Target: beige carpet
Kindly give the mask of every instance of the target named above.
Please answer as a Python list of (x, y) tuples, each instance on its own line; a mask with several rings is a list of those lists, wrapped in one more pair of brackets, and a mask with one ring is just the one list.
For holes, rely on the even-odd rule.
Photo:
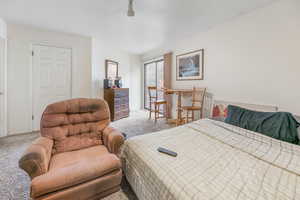
[[(31, 134), (27, 134), (16, 136), (12, 136), (5, 138), (0, 139), (0, 200), (25, 200), (29, 199), (30, 182), (29, 178), (25, 172), (18, 168), (18, 161), (25, 149), (30, 145), (32, 141), (38, 137), (38, 134), (34, 133), (29, 133)], [(155, 124), (153, 120), (148, 120), (148, 113), (144, 111), (139, 111), (135, 112), (132, 112), (130, 117), (112, 123), (112, 126), (118, 129), (129, 137), (145, 134), (157, 131), (164, 129), (170, 128), (163, 119), (159, 121)], [(122, 190), (105, 198), (105, 200), (133, 200), (137, 199), (126, 180), (123, 180), (122, 185)]]

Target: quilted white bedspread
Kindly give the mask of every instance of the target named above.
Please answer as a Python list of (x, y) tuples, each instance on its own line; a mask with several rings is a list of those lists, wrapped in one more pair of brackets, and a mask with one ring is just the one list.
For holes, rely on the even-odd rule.
[[(131, 186), (140, 200), (183, 200), (187, 199), (204, 200), (238, 200), (300, 200), (300, 146), (295, 145), (284, 142), (253, 132), (220, 122), (205, 119), (183, 126), (146, 135), (135, 137), (126, 141), (121, 154), (123, 162), (124, 172)], [(176, 158), (157, 152), (157, 147), (164, 147), (179, 153)]]

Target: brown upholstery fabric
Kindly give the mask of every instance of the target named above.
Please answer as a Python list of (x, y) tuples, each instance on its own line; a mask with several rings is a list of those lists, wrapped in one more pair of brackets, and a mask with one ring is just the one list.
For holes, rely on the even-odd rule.
[(66, 189), (61, 191), (59, 191), (45, 195), (44, 196), (35, 198), (37, 200), (91, 200), (95, 199), (95, 200), (106, 196), (119, 190), (122, 177), (122, 172), (120, 171), (116, 171), (106, 176), (84, 183)]
[(124, 143), (124, 138), (122, 134), (117, 130), (111, 127), (107, 127), (103, 132), (103, 138), (104, 146), (105, 144), (109, 151), (110, 152), (116, 154), (118, 154), (120, 150), (121, 145)]
[(88, 200), (103, 197), (118, 190), (120, 185), (122, 176), (121, 163), (119, 159), (116, 155), (123, 143), (124, 139), (120, 132), (108, 126), (110, 122), (110, 117), (108, 105), (104, 100), (96, 99), (74, 99), (49, 105), (44, 112), (41, 121), (41, 137), (32, 144), (25, 153), (19, 162), (20, 167), (26, 171), (32, 179), (31, 186), (31, 198), (36, 199), (59, 200), (77, 199)]
[(108, 126), (110, 122), (110, 118), (109, 109), (106, 102), (102, 100), (94, 99), (73, 99), (52, 104), (47, 107), (43, 114), (41, 122), (41, 135), (49, 138), (54, 140), (54, 144), (52, 154), (76, 150), (102, 144), (102, 132), (106, 126)]
[(32, 180), (35, 177), (45, 173), (48, 171), (49, 162), (50, 160), (53, 143), (53, 140), (43, 137), (39, 137), (41, 138), (36, 139), (33, 143), (26, 151), (22, 157), (19, 161), (19, 167), (21, 168), (28, 173)]
[(34, 198), (45, 194), (66, 188), (98, 178), (117, 170), (120, 171), (121, 165), (120, 160), (113, 154), (105, 154), (105, 155), (94, 157), (88, 157), (82, 158), (79, 162), (60, 168), (55, 168), (40, 176), (36, 177), (32, 180), (31, 189), (31, 194)]
[(49, 167), (49, 171), (65, 167), (78, 163), (87, 158), (93, 158), (101, 156), (109, 153), (107, 149), (104, 145), (99, 145), (95, 146), (87, 148), (80, 150), (73, 151), (69, 152), (59, 153), (52, 156)]

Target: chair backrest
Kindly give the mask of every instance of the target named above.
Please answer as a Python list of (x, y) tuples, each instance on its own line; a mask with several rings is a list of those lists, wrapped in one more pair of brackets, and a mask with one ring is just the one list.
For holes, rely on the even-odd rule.
[(148, 86), (148, 92), (150, 100), (152, 98), (157, 98), (157, 87), (155, 86)]
[(206, 88), (199, 88), (193, 87), (192, 100), (192, 106), (199, 106), (203, 107), (205, 92), (206, 94)]
[(54, 140), (52, 154), (76, 150), (85, 148), (101, 144), (103, 144), (102, 131), (109, 125), (110, 121), (110, 115), (109, 108), (107, 104), (104, 100), (98, 99), (74, 99), (55, 103), (47, 106), (42, 116), (41, 123), (41, 135)]

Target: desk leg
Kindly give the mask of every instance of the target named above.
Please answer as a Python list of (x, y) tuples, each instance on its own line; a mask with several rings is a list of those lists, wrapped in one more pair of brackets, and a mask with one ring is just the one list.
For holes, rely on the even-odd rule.
[(182, 116), (181, 105), (181, 99), (182, 95), (180, 91), (178, 94), (177, 109), (177, 121), (176, 125), (179, 126), (177, 125), (181, 125)]
[(178, 122), (177, 118), (172, 119), (172, 104), (173, 106), (172, 101), (173, 95), (176, 93), (168, 93), (168, 102), (166, 106), (168, 111), (167, 112), (168, 116), (167, 119), (167, 123), (169, 124), (173, 124), (177, 125), (177, 120)]

